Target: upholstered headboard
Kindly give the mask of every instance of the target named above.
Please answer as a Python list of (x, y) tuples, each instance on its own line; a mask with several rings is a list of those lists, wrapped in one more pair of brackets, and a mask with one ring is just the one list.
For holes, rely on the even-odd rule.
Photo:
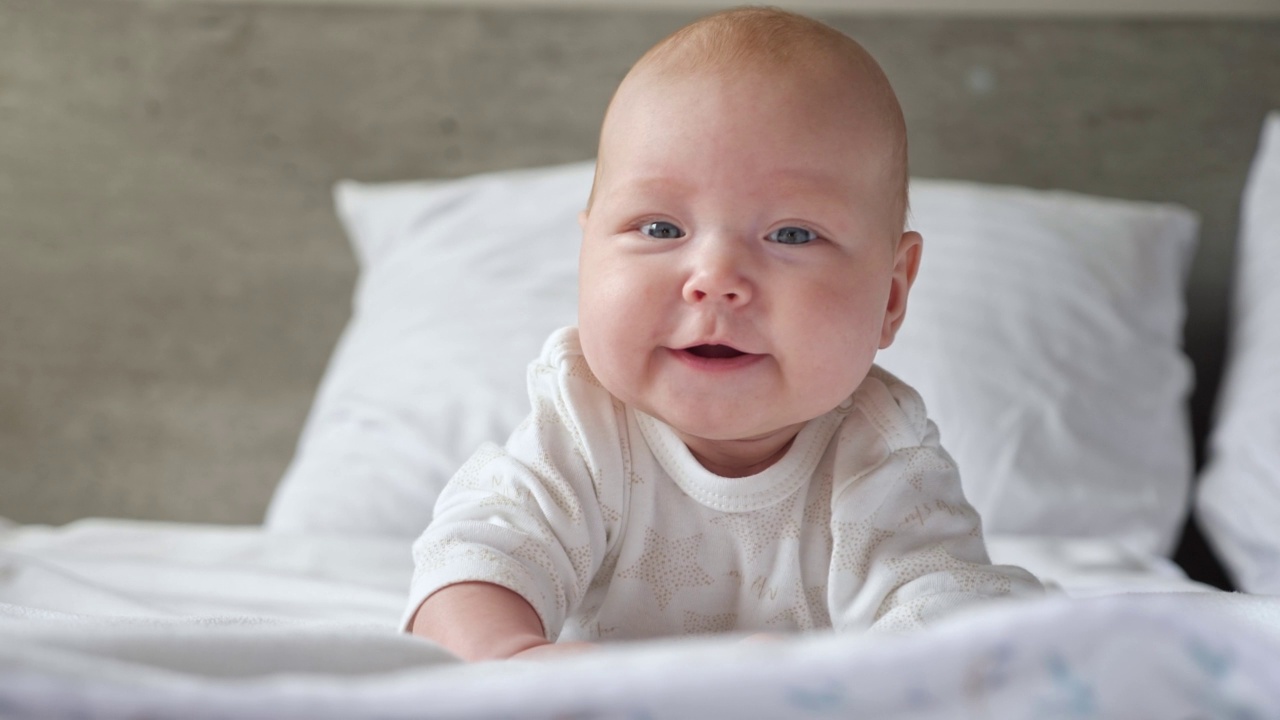
[[(384, 180), (443, 176), (591, 158), (602, 111), (615, 84), (646, 46), (695, 15), (678, 11), (468, 9), (432, 6), (121, 0), (0, 0), (0, 515), (27, 522), (60, 522), (87, 515), (256, 523), (288, 461), (321, 372), (349, 310), (356, 265), (331, 208), (330, 186), (338, 179)], [(1224, 353), (1227, 304), (1239, 199), (1263, 115), (1280, 104), (1280, 20), (997, 18), (823, 14), (823, 18), (859, 39), (879, 58), (898, 90), (908, 118), (913, 173), (1180, 203), (1202, 214), (1201, 245), (1191, 275), (1186, 343), (1196, 367), (1195, 428), (1202, 442)]]

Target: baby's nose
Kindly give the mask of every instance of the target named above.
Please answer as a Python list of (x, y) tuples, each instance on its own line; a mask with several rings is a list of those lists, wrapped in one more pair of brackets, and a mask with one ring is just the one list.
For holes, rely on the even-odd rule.
[(744, 271), (742, 251), (729, 247), (706, 248), (699, 254), (692, 270), (683, 288), (684, 299), (691, 304), (720, 303), (735, 306), (749, 302), (752, 292), (751, 284)]
[[(709, 297), (717, 297), (716, 293), (709, 293), (701, 289), (694, 287), (687, 295), (691, 302), (700, 302), (704, 301)], [(742, 295), (738, 292), (731, 291), (718, 294), (718, 297), (723, 298), (726, 302), (733, 303), (737, 302)]]

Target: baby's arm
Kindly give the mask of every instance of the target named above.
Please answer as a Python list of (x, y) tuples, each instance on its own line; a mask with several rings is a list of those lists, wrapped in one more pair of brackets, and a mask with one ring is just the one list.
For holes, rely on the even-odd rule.
[(413, 546), (415, 569), (402, 627), (429, 638), (468, 660), (562, 653), (581, 644), (562, 643), (552, 646), (577, 608), (600, 565), (612, 534), (605, 516), (621, 506), (622, 484), (604, 479), (626, 476), (618, 443), (618, 418), (612, 397), (582, 376), (570, 357), (530, 366), (530, 397), (533, 411), (502, 447), (487, 443), (456, 473), (439, 496), (432, 522)]
[(590, 646), (584, 643), (552, 644), (546, 637), (541, 622), (532, 606), (519, 595), (501, 586), (479, 582), (465, 582), (449, 586), (434, 593), (421, 605), (412, 622), (412, 633), (434, 641), (465, 660), (474, 661), (540, 656), (558, 652), (577, 652)]
[[(585, 471), (560, 473), (547, 466), (536, 472), (504, 450), (490, 446), (477, 453), (441, 493), (433, 522), (414, 545), (415, 570), (410, 601), (421, 599), (406, 623), (411, 633), (431, 639), (466, 660), (511, 658), (553, 642), (587, 586), (604, 543), (602, 522), (590, 502), (590, 479)], [(575, 513), (564, 512), (560, 505), (571, 506)]]
[(829, 589), (831, 619), (836, 628), (887, 630), (905, 630), (924, 626), (963, 606), (997, 597), (1039, 595), (1043, 589), (1033, 575), (1017, 567), (992, 565), (983, 540), (979, 515), (964, 497), (956, 464), (940, 445), (936, 426), (927, 420), (917, 394), (899, 386), (896, 399), (908, 420), (889, 435), (895, 448), (866, 473), (834, 483), (832, 502), (833, 553)]
[(993, 598), (1038, 595), (1041, 591), (1039, 582), (1022, 568), (991, 565), (982, 537), (979, 516), (962, 495), (959, 477), (949, 457), (939, 449), (924, 447), (897, 453), (864, 483), (878, 481), (895, 484), (898, 488), (869, 512), (854, 510), (851, 498), (837, 499), (833, 511), (834, 554), (831, 579), (832, 619), (834, 627), (897, 631), (921, 628), (964, 606)]
[(414, 617), (411, 630), (415, 634), (434, 641), (467, 661), (505, 659), (536, 646), (548, 644), (541, 622), (532, 606), (519, 595), (501, 586), (479, 582), (463, 582), (446, 587), (434, 593), (422, 603)]

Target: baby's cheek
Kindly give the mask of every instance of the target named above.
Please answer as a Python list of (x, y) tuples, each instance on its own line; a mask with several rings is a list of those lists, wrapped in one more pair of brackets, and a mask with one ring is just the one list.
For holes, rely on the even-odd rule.
[(843, 401), (861, 384), (874, 360), (879, 345), (880, 327), (859, 319), (849, 318), (844, 322), (813, 334), (812, 352), (807, 355), (808, 366), (806, 375), (810, 391), (815, 395), (815, 403), (827, 410)]

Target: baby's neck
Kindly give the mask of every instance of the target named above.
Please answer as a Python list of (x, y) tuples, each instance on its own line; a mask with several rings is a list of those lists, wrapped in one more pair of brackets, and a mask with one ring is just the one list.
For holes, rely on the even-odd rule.
[(802, 425), (798, 425), (779, 430), (766, 436), (741, 440), (712, 440), (688, 436), (676, 431), (695, 458), (707, 470), (722, 477), (736, 478), (754, 475), (772, 466), (785, 456)]

